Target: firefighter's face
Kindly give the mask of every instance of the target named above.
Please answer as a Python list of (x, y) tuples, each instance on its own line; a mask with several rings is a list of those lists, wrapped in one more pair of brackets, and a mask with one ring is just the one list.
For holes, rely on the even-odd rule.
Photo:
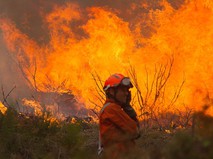
[(117, 89), (116, 98), (119, 102), (124, 103), (126, 103), (129, 92), (129, 88), (127, 87), (118, 87)]

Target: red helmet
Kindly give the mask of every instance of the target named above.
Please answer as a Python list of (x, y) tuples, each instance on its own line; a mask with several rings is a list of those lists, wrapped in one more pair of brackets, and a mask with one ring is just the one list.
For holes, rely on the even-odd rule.
[(106, 91), (107, 90), (112, 87), (117, 87), (119, 85), (128, 86), (126, 87), (132, 88), (133, 86), (129, 78), (130, 77), (125, 77), (124, 75), (116, 73), (116, 74), (111, 75), (105, 82), (103, 89)]

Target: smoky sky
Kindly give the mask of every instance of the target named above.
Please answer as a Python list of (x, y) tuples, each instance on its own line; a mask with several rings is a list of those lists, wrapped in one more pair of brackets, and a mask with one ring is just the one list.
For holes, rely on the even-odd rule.
[[(117, 12), (118, 16), (124, 20), (129, 22), (134, 21), (138, 14), (142, 12), (147, 13), (152, 9), (162, 9), (161, 0), (109, 0), (105, 1), (99, 0), (54, 0), (16, 0), (18, 1), (12, 0), (0, 0), (0, 16), (6, 17), (13, 21), (16, 25), (16, 27), (26, 34), (35, 41), (39, 43), (43, 43), (48, 42), (48, 38), (49, 36), (48, 31), (46, 25), (43, 20), (43, 16), (47, 14), (52, 10), (55, 5), (59, 6), (69, 2), (76, 3), (79, 5), (83, 12), (83, 16), (87, 16), (86, 8), (94, 6), (102, 7), (106, 7), (110, 9), (120, 11)], [(167, 0), (173, 7), (177, 9), (183, 4), (184, 0)], [(130, 8), (132, 4), (139, 5), (142, 3), (146, 3), (148, 7), (144, 8), (139, 8), (134, 11)], [(85, 22), (78, 21), (72, 26), (75, 33), (84, 36), (81, 30), (74, 30), (76, 29), (75, 25), (79, 25)], [(148, 29), (147, 27), (143, 29)]]

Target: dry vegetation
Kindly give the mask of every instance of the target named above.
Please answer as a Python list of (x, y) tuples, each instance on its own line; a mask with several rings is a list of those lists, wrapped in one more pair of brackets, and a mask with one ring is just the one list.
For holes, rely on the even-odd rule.
[[(185, 110), (181, 110), (170, 111), (177, 100), (183, 88), (184, 79), (175, 92), (169, 103), (165, 103), (164, 98), (167, 89), (166, 85), (170, 77), (174, 60), (171, 58), (167, 65), (161, 65), (156, 68), (152, 78), (151, 79), (147, 70), (147, 79), (145, 83), (145, 93), (142, 93), (141, 88), (138, 83), (137, 75), (133, 67), (130, 66), (128, 72), (137, 91), (133, 98), (132, 104), (139, 104), (139, 114), (141, 130), (141, 137), (136, 141), (138, 149), (137, 148), (136, 159), (169, 159), (192, 158), (205, 159), (213, 158), (212, 147), (213, 149), (213, 117), (205, 114), (212, 105), (212, 99), (209, 98), (209, 102), (204, 107), (203, 111), (195, 112), (185, 105)], [(51, 159), (80, 159), (97, 158), (98, 136), (98, 124), (92, 121), (87, 121), (83, 119), (79, 118), (73, 122), (72, 120), (62, 121), (50, 121), (51, 115), (44, 111), (39, 115), (20, 114), (16, 108), (21, 106), (17, 104), (11, 104), (7, 99), (16, 87), (14, 86), (10, 91), (6, 93), (2, 85), (2, 103), (8, 108), (5, 114), (0, 113), (0, 158), (23, 159), (36, 159), (40, 158)], [(92, 76), (96, 85), (96, 96), (98, 103), (91, 100), (91, 103), (95, 106), (90, 110), (97, 116), (105, 98), (102, 90), (103, 82), (96, 72)], [(36, 84), (36, 69), (32, 76), (35, 83), (31, 85), (37, 93), (38, 91)]]
[[(0, 158), (25, 159), (35, 159), (39, 158), (52, 159), (77, 159), (96, 158), (98, 138), (98, 126), (96, 123), (79, 120), (74, 123), (66, 122), (51, 122), (47, 120), (45, 115), (41, 116), (26, 116), (17, 112), (10, 107), (5, 114), (0, 114)], [(141, 127), (141, 137), (137, 141), (137, 159), (157, 159), (194, 158), (202, 159), (204, 158), (208, 159), (213, 157), (212, 149), (213, 147), (213, 117), (206, 115), (206, 112), (211, 105), (207, 105), (204, 110), (193, 114), (193, 121), (192, 125), (184, 128), (180, 127), (169, 127), (166, 129), (161, 129), (156, 127), (148, 128)]]

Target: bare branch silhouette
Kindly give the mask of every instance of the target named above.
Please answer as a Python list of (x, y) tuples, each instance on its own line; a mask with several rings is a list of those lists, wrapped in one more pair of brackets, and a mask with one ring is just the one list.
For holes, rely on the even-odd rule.
[(16, 84), (6, 95), (4, 91), (3, 84), (1, 87), (3, 97), (3, 101), (2, 104), (5, 105), (6, 103), (7, 107), (10, 107), (9, 102), (8, 104), (7, 99), (9, 96), (13, 91), (16, 87)]
[[(97, 98), (97, 101), (95, 102), (90, 99), (88, 100), (95, 106), (93, 107), (95, 108), (91, 109), (93, 113), (97, 116), (98, 116), (97, 114), (99, 113), (96, 113), (100, 110), (105, 101), (105, 92), (103, 90), (103, 83), (100, 77), (97, 73), (96, 71), (95, 73), (91, 73), (91, 75), (96, 87), (95, 88), (94, 96)], [(101, 106), (98, 104), (99, 103), (101, 104)], [(98, 100), (99, 102), (97, 102)]]
[(174, 93), (174, 94), (170, 102), (166, 101), (166, 97), (167, 86), (166, 88), (169, 79), (171, 75), (172, 68), (174, 63), (174, 59), (173, 55), (165, 65), (161, 64), (157, 66), (156, 64), (154, 70), (152, 77), (150, 74), (146, 66), (145, 67), (146, 77), (144, 85), (145, 89), (144, 88), (143, 94), (140, 87), (138, 81), (135, 69), (131, 64), (129, 69), (128, 72), (131, 78), (136, 89), (137, 103), (140, 107), (140, 112), (139, 117), (144, 120), (149, 116), (149, 121), (150, 119), (154, 121), (161, 127), (162, 127), (162, 125), (160, 121), (160, 114), (164, 113), (166, 109), (167, 107), (167, 109), (174, 105), (177, 100), (178, 99), (183, 87), (185, 80), (183, 80), (181, 84)]

